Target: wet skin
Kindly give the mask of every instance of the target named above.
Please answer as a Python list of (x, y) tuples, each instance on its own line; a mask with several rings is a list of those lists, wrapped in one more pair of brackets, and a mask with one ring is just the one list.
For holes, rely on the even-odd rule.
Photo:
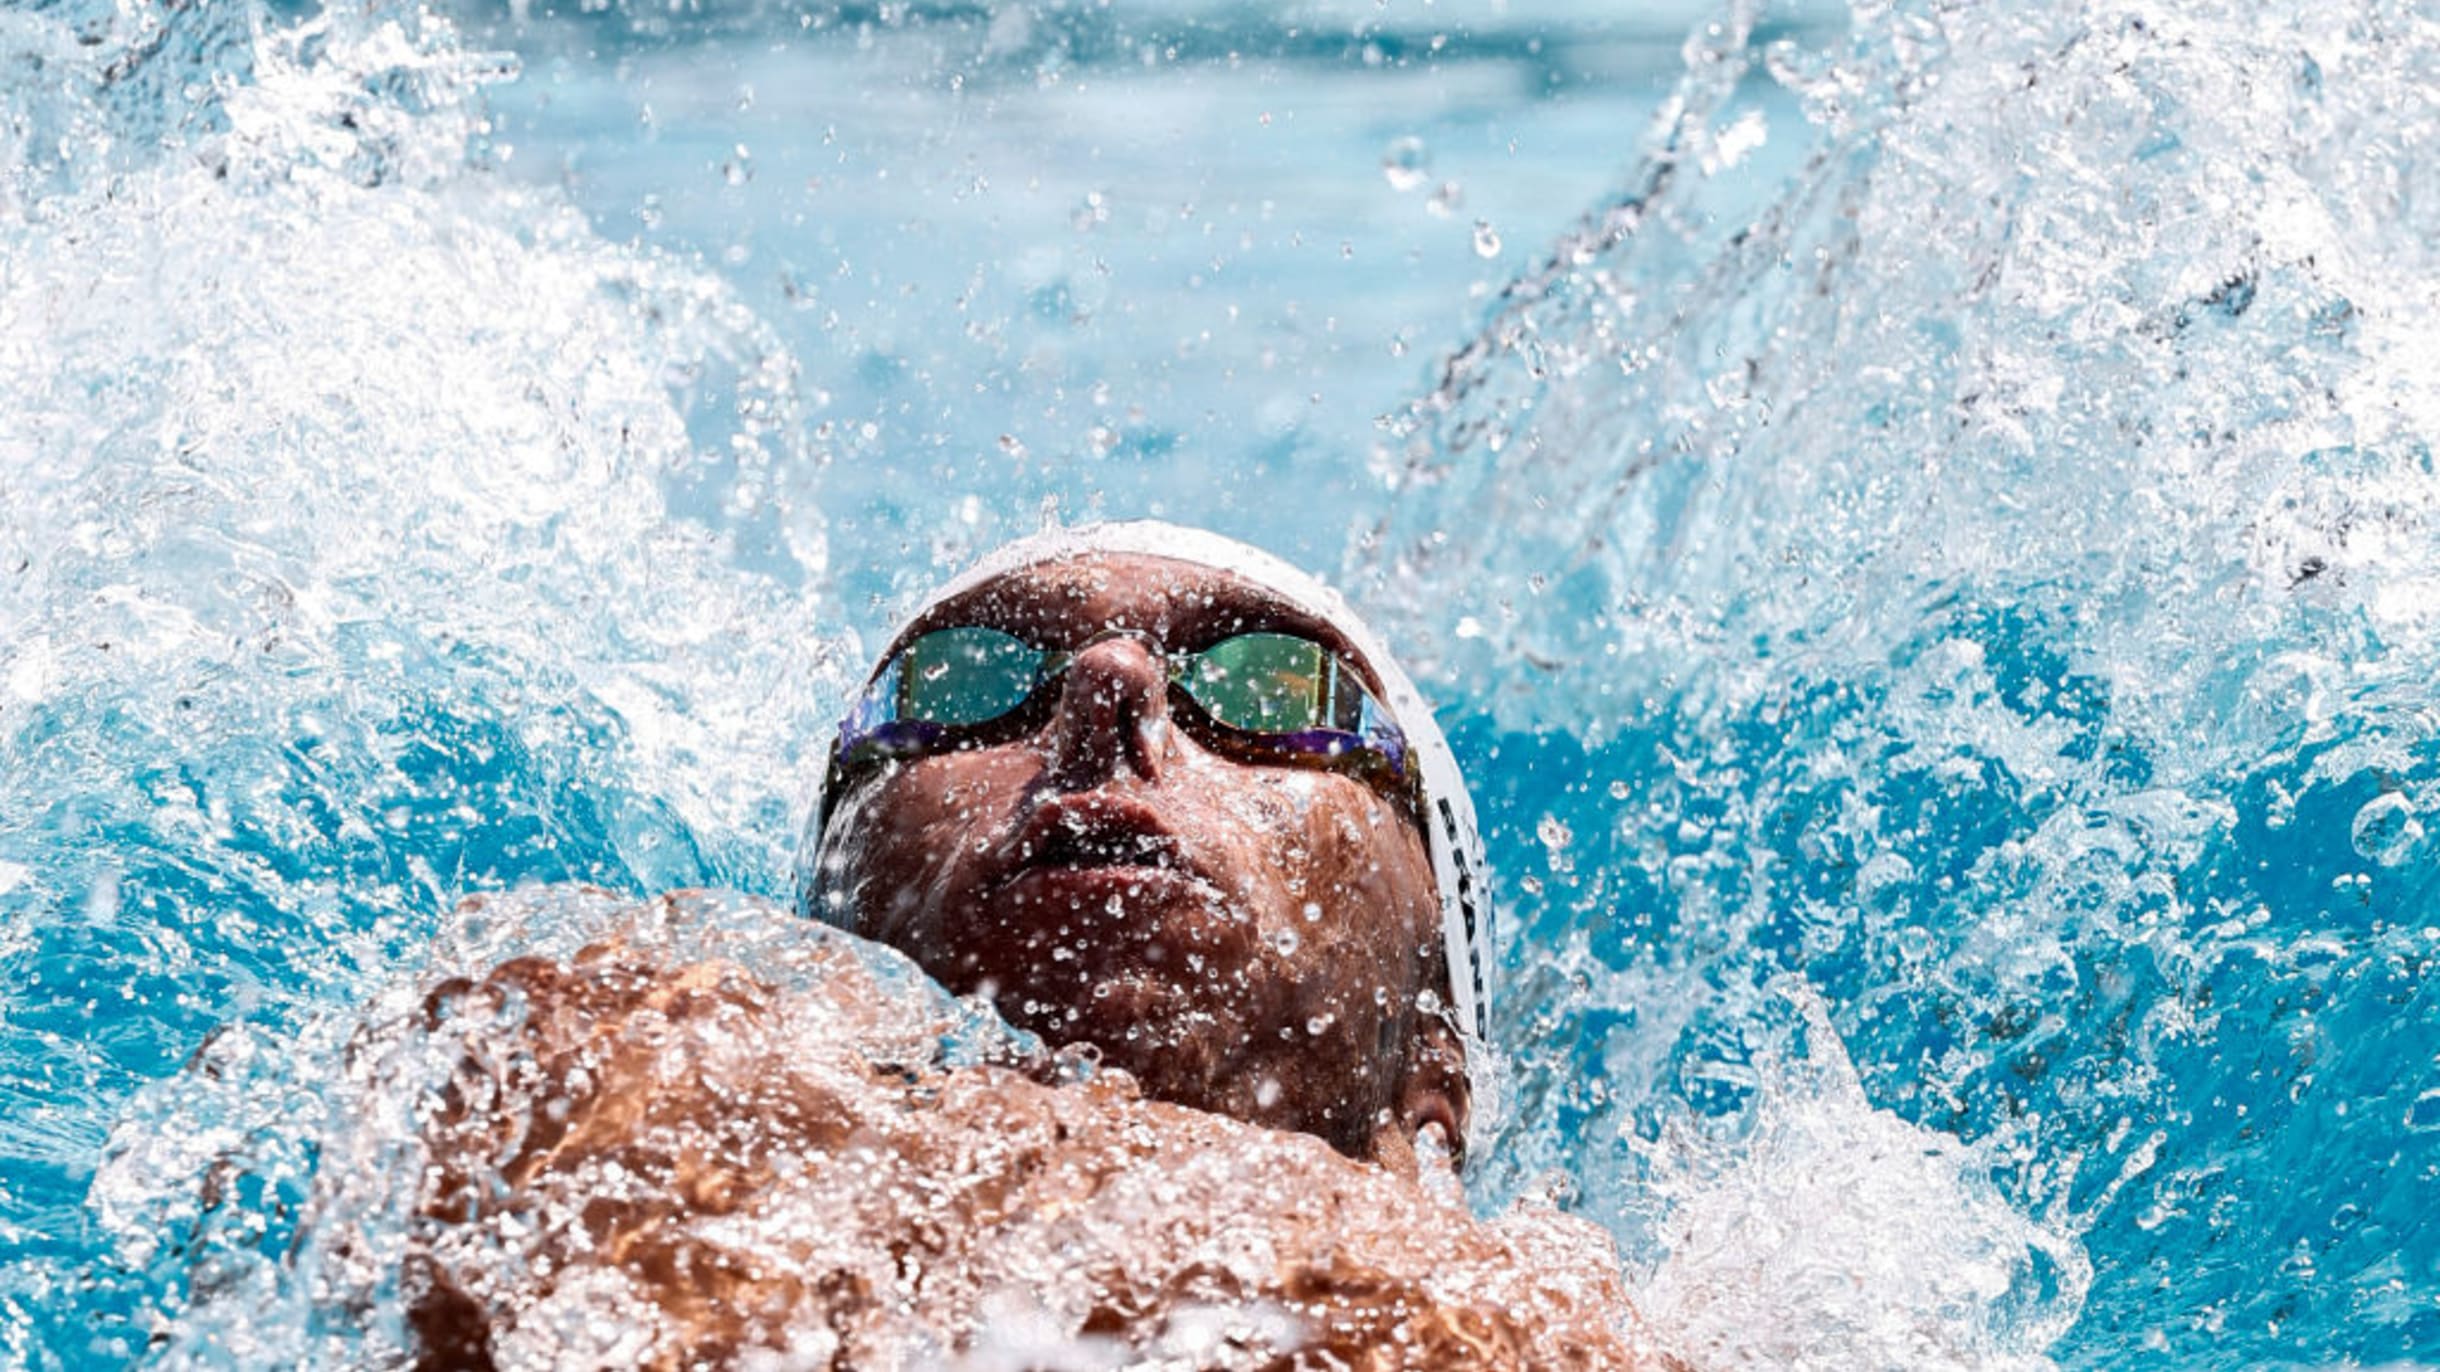
[(988, 625), (1049, 648), (1087, 645), (1012, 735), (983, 746), (868, 767), (846, 780), (823, 835), (818, 899), (859, 933), (904, 951), (953, 992), (989, 995), (1006, 1018), (1054, 1043), (1090, 1042), (1155, 1097), (1261, 1124), (1318, 1135), (1348, 1155), (1407, 1161), (1416, 1131), (1430, 1123), (1459, 1140), (1467, 1107), (1460, 1050), (1446, 1024), (1417, 1002), (1447, 995), (1433, 872), (1419, 821), (1405, 800), (1346, 770), (1234, 757), (1182, 728), (1154, 643), (1189, 651), (1248, 630), (1290, 629), (1336, 647), (1371, 674), (1337, 634), (1237, 576), (1188, 563), (1111, 553), (1025, 567), (933, 608), (898, 640), (953, 625)]

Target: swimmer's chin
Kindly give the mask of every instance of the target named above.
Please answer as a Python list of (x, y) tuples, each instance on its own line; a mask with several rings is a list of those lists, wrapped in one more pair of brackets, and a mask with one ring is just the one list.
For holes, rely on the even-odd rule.
[(1028, 997), (1002, 994), (999, 1006), (1010, 1021), (1054, 1044), (1091, 1043), (1105, 1066), (1126, 1070), (1150, 1097), (1211, 1109), (1211, 1083), (1220, 1066), (1217, 1044), (1227, 1035), (1210, 1011), (1208, 987), (1184, 984), (1164, 970), (1134, 969), (1094, 978), (1081, 994), (1054, 997), (1064, 1008), (1048, 1013), (1027, 1014)]
[(1207, 1032), (1212, 1018), (1198, 1003), (1203, 999), (1198, 987), (1188, 986), (1167, 970), (1126, 970), (1095, 979), (1079, 1007), (1078, 1027), (1093, 1030), (1096, 1041), (1116, 1037), (1167, 1048), (1201, 1030)]

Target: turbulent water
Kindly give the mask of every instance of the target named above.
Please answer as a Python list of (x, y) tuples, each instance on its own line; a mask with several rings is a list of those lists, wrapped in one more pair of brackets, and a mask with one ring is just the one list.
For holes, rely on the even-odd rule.
[[(1667, 1243), (1718, 1201), (1712, 1172), (1684, 1166), (1673, 1128), (1746, 1134), (1786, 1170), (1856, 1169), (1855, 1137), (1774, 1159), (1789, 1129), (1769, 1065), (1786, 1051), (1765, 1007), (1793, 976), (1826, 1002), (1869, 1100), (1969, 1142), (2013, 1208), (2090, 1256), (2061, 1262), (2023, 1314), (2067, 1362), (2217, 1364), (2440, 1358), (2440, 1238), (2428, 1198), (2440, 1162), (2433, 848), (2440, 489), (2432, 464), (2440, 174), (2426, 89), (2440, 65), (2440, 26), (2412, 7), (2086, 5), (2002, 13), (1934, 5), (1859, 6), (1847, 38), (1820, 51), (1763, 39), (1738, 15), (1695, 41), (1682, 102), (1629, 187), (1514, 283), (1432, 393), (1399, 417), (1387, 467), (1400, 485), (1368, 562), (1504, 726), (1535, 731), (1502, 812), (1544, 849), (1522, 899), (1529, 942), (1560, 951), (1522, 964), (1517, 998), (1555, 1007), (1518, 1049), (1528, 1088), (1514, 1158), (1566, 1169)], [(1795, 137), (1806, 161), (1764, 204), (1715, 175), (1726, 145)], [(1857, 1237), (1946, 1252), (1945, 1220), (1896, 1206)], [(1635, 1163), (1585, 1167), (1575, 1128)], [(1830, 1285), (1838, 1254), (1818, 1248), (1802, 1277)]]
[[(0, 360), (10, 391), (0, 474), (0, 731), (0, 955), (7, 969), (3, 1348), (11, 1361), (113, 1364), (138, 1351), (201, 1264), (282, 1251), (313, 1164), (315, 1072), (263, 1083), (283, 1108), (241, 1121), (126, 1112), (138, 1086), (171, 1075), (213, 1030), (237, 1017), (262, 1027), (266, 1073), (294, 1067), (273, 1045), (292, 1032), (331, 1049), (330, 1015), (413, 972), (440, 919), (461, 892), (517, 882), (592, 879), (632, 889), (759, 880), (785, 865), (797, 783), (840, 691), (819, 595), (802, 584), (823, 562), (818, 528), (786, 544), (793, 577), (737, 568), (729, 531), (670, 519), (667, 477), (718, 460), (744, 505), (757, 472), (802, 456), (793, 374), (766, 331), (702, 270), (605, 244), (567, 210), (480, 170), (481, 83), (504, 73), (413, 12), (285, 19), (237, 5), (154, 12), (97, 5), (6, 13)], [(214, 1129), (266, 1163), (260, 1188), (225, 1197), (200, 1247), (163, 1253), (159, 1234), (114, 1244), (94, 1168), (119, 1120), (122, 1140)]]
[[(339, 1301), (316, 1216), (378, 1164), (382, 1138), (340, 1128), (349, 1035), (457, 949), (563, 948), (571, 929), (463, 930), (447, 914), (461, 895), (539, 881), (782, 890), (824, 737), (869, 633), (938, 563), (1059, 508), (1196, 517), (1338, 569), (1424, 668), (1477, 785), (1501, 879), (1506, 1110), (1470, 1186), (1481, 1211), (1546, 1197), (1611, 1229), (1654, 1329), (1702, 1367), (2440, 1362), (2440, 917), (2433, 914), (2440, 803), (2440, 369), (2440, 18), (2409, 4), (1726, 7), (1677, 39), (1548, 6), (1449, 16), (1401, 7), (1117, 17), (1091, 7), (465, 9), (63, 2), (0, 10), (0, 1360), (34, 1366), (295, 1362), (394, 1310), (377, 1274)], [(1496, 124), (1591, 171), (1574, 230), (1530, 228), (1549, 182), (1458, 171), (1462, 137)], [(1156, 88), (1190, 151), (1158, 165), (1122, 132)], [(1298, 161), (1350, 169), (1343, 200), (1286, 189)]]

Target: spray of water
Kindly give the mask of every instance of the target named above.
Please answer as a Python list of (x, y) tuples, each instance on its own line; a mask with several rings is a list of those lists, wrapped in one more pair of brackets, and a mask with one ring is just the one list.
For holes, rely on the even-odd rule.
[[(2440, 513), (2432, 310), (2440, 295), (2433, 19), (2410, 5), (2121, 4), (2026, 7), (1858, 3), (1845, 41), (1817, 51), (1769, 35), (1777, 13), (1743, 5), (1689, 42), (1687, 75), (1623, 193), (1517, 280), (1425, 399), (1388, 421), (1378, 469), (1403, 495), (1352, 560), (1456, 681), (1484, 687), (1508, 732), (1490, 733), (1526, 939), (1565, 951), (1523, 960), (1514, 1003), (1553, 1006), (1514, 1032), (1523, 1098), (1507, 1186), (1560, 1166), (1659, 1268), (1719, 1272), (1756, 1254), (1722, 1206), (1807, 1258), (1754, 1259), (1757, 1281), (1862, 1248), (1844, 1206), (1811, 1207), (1769, 1173), (1861, 1197), (1891, 1182), (1864, 1099), (1968, 1141), (1929, 1143), (1921, 1161), (1956, 1184), (1899, 1185), (1937, 1212), (1990, 1181), (2036, 1228), (1965, 1201), (1954, 1244), (1922, 1225), (1923, 1260), (1971, 1285), (2013, 1270), (2004, 1300), (1886, 1287), (1970, 1359), (2043, 1346), (2084, 1300), (2071, 1235), (2094, 1251), (2096, 1279), (2068, 1356), (2195, 1355), (2283, 1358), (2428, 1352), (2432, 1322), (2388, 1298), (2386, 1255), (2430, 1222), (2357, 1172), (2433, 1155), (2408, 1129), (2433, 1010), (2407, 990), (2440, 949), (2428, 919)], [(1856, 1057), (1861, 1093), (1757, 1069), (1790, 1054), (1768, 1008), (1789, 973), (1816, 987)], [(1828, 1330), (1794, 1362), (1915, 1365), (1905, 1342)], [(1667, 1201), (1690, 1136), (1716, 1139), (1725, 1191)], [(1762, 187), (1732, 169), (1752, 148), (1795, 141), (1794, 174)], [(2317, 1139), (2359, 1138), (2358, 1162), (2316, 1167)], [(1619, 1141), (1617, 1163), (1584, 1162), (1575, 1130)], [(1537, 813), (1566, 814), (1572, 843), (1530, 831)], [(2335, 1022), (2367, 1026), (2376, 1041), (2343, 1049)], [(1913, 1233), (1901, 1199), (1881, 1237)]]
[[(488, 173), (481, 87), (508, 72), (421, 11), (343, 4), (285, 23), (255, 7), (62, 4), (0, 15), (0, 366), (10, 382), (0, 439), (0, 960), (13, 997), (0, 1037), (13, 1099), (0, 1139), (10, 1170), (0, 1215), (8, 1256), (0, 1344), (12, 1361), (140, 1349), (142, 1332), (119, 1322), (94, 1335), (55, 1283), (93, 1221), (82, 1196), (115, 1104), (235, 1015), (301, 1034), (304, 1062), (329, 1064), (336, 1029), (298, 1026), (419, 966), (435, 923), (462, 893), (522, 880), (590, 879), (633, 891), (778, 873), (836, 681), (839, 636), (822, 629), (819, 528), (756, 522), (771, 467), (800, 459), (792, 362), (719, 282), (694, 268), (604, 244), (568, 209)], [(263, 1090), (310, 1114), (313, 1073), (240, 1038), (211, 1071), (262, 1071)], [(710, 463), (730, 518), (718, 530), (673, 513), (670, 491)], [(276, 1253), (296, 1199), (253, 1195), (250, 1245)], [(260, 1148), (311, 1153), (299, 1114), (271, 1124)], [(152, 1288), (134, 1278), (84, 1301), (121, 1317)], [(121, 1225), (140, 1269), (150, 1240)]]

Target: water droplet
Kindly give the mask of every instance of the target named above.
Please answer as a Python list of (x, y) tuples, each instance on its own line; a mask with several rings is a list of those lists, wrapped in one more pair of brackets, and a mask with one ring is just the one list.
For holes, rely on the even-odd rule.
[(2424, 831), (2405, 796), (2392, 792), (2377, 797), (2358, 810), (2352, 823), (2351, 840), (2355, 851), (2367, 860), (2386, 866), (2396, 865), (2411, 854), (2423, 838)]
[(1416, 190), (1428, 180), (1430, 165), (1430, 150), (1421, 139), (1413, 136), (1405, 136), (1392, 141), (1382, 155), (1382, 168), (1385, 178), (1392, 189), (1401, 193)]
[(1427, 200), (1426, 208), (1434, 217), (1446, 218), (1451, 217), (1464, 206), (1465, 198), (1461, 185), (1454, 181), (1444, 181)]
[(1307, 901), (1302, 908), (1302, 913), (1308, 923), (1318, 922), (1322, 914), (1322, 906), (1317, 902)]
[(1626, 781), (1621, 779), (1611, 781), (1608, 786), (1608, 795), (1615, 800), (1625, 800), (1631, 795), (1631, 788)]
[(1101, 1062), (1101, 1050), (1089, 1041), (1076, 1041), (1063, 1046), (1057, 1050), (1053, 1060), (1055, 1078), (1061, 1085), (1072, 1085), (1088, 1081), (1098, 1072)]
[(1275, 933), (1271, 941), (1275, 951), (1284, 957), (1293, 955), (1300, 946), (1300, 937), (1292, 930), (1284, 929)]
[(1256, 1102), (1258, 1107), (1267, 1109), (1276, 1104), (1282, 1093), (1280, 1085), (1275, 1078), (1265, 1077), (1258, 1084), (1256, 1090)]
[(1545, 815), (1537, 825), (1537, 836), (1545, 847), (1555, 852), (1566, 848), (1572, 841), (1573, 835), (1570, 827), (1554, 815)]
[(1326, 1013), (1310, 1017), (1306, 1022), (1305, 1028), (1308, 1035), (1318, 1037), (1328, 1031), (1335, 1022), (1335, 1015)]
[(1013, 458), (1021, 459), (1026, 456), (1027, 450), (1024, 444), (1013, 434), (1002, 433), (998, 438), (998, 445), (1005, 454)]
[(1473, 247), (1478, 256), (1487, 259), (1497, 256), (1502, 251), (1502, 240), (1489, 221), (1479, 219), (1474, 222)]

